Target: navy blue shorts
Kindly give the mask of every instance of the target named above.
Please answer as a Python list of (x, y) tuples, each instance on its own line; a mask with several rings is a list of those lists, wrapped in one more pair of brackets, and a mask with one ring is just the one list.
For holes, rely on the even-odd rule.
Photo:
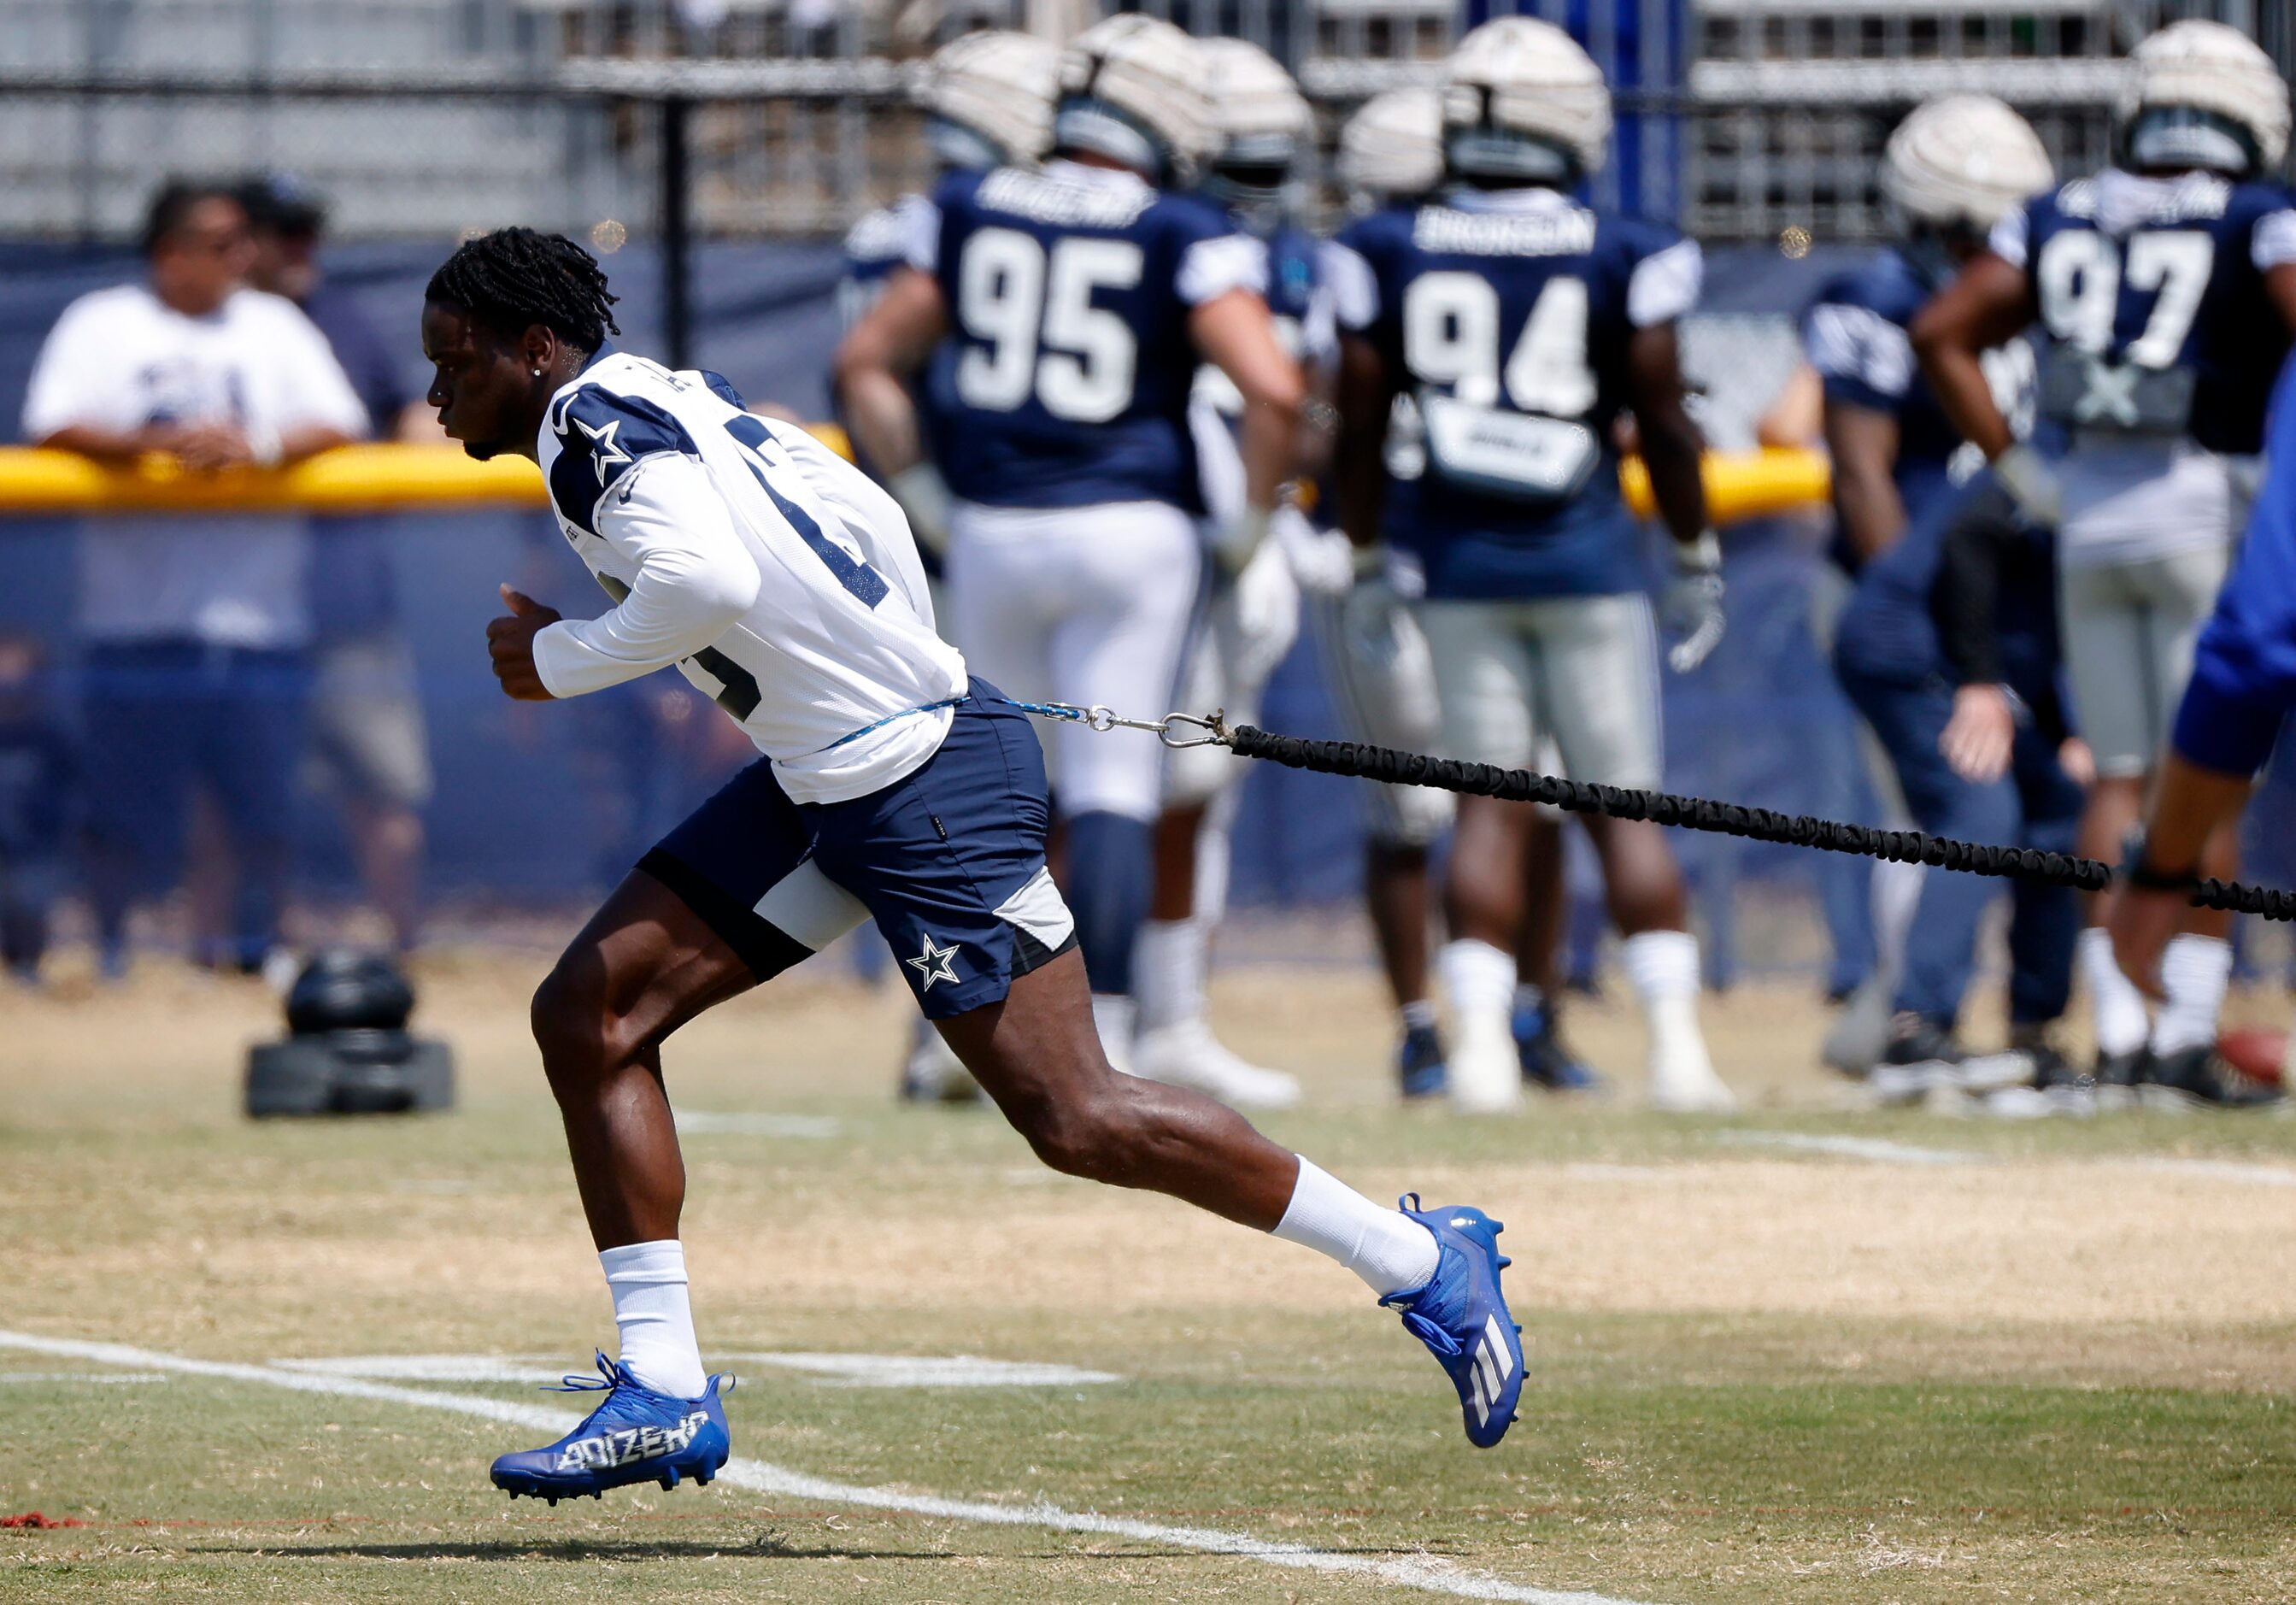
[(1013, 981), (1075, 945), (1073, 921), (1046, 868), (1047, 785), (1041, 747), (1026, 714), (1003, 704), (996, 689), (975, 678), (939, 751), (919, 770), (881, 791), (844, 802), (800, 805), (789, 799), (763, 759), (742, 770), (644, 856), (637, 867), (668, 887), (742, 958), (759, 982), (789, 967), (873, 917), (927, 1017), (944, 1018), (1003, 1000)]

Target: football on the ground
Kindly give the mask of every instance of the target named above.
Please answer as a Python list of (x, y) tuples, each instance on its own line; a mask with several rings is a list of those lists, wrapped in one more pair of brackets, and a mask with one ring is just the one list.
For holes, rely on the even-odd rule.
[(2288, 1033), (2259, 1027), (2246, 1027), (2223, 1032), (2217, 1042), (2218, 1054), (2246, 1078), (2266, 1085), (2281, 1085), (2285, 1058), (2288, 1049)]

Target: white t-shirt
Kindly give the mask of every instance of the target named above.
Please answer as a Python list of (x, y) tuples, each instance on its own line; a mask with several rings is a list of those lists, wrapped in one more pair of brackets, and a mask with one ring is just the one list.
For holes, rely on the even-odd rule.
[[(22, 415), (23, 434), (34, 442), (74, 424), (128, 431), (159, 420), (233, 422), (253, 440), (272, 440), (304, 426), (323, 424), (354, 438), (366, 433), (367, 416), (322, 334), (299, 309), (283, 298), (250, 290), (237, 291), (213, 314), (193, 318), (168, 308), (147, 287), (135, 284), (90, 292), (69, 306), (45, 340), (30, 381)], [(299, 514), (181, 514), (132, 513), (89, 518), (81, 531), (79, 625), (87, 638), (102, 641), (182, 639), (242, 647), (292, 648), (307, 643), (310, 632), (306, 597), (307, 520)]]
[(539, 438), (539, 457), (562, 532), (618, 605), (595, 619), (554, 622), (534, 638), (535, 667), (554, 696), (593, 692), (674, 664), (742, 727), (794, 802), (831, 803), (866, 795), (906, 777), (937, 752), (969, 682), (962, 655), (938, 637), (922, 564), (903, 514), (881, 488), (800, 428), (748, 414), (713, 387), (714, 377), (612, 352), (596, 359), (553, 397)]

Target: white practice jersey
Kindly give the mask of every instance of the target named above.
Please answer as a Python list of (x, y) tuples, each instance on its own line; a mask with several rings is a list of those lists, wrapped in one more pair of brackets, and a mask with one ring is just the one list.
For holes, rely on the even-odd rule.
[(560, 697), (597, 690), (672, 664), (744, 728), (794, 802), (831, 803), (869, 794), (914, 771), (936, 752), (969, 681), (961, 654), (938, 637), (918, 552), (902, 514), (882, 489), (800, 428), (747, 413), (722, 378), (608, 350), (552, 398), (539, 440), (539, 457), (562, 532), (618, 605), (596, 620), (556, 622), (537, 635), (534, 658), (545, 687)]

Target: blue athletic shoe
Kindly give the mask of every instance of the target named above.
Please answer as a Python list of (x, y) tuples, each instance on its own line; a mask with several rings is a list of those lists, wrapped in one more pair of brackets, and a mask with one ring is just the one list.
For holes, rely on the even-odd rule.
[(560, 1499), (587, 1495), (601, 1499), (605, 1488), (651, 1480), (669, 1490), (686, 1477), (703, 1486), (710, 1482), (730, 1456), (730, 1435), (719, 1395), (721, 1382), (730, 1391), (733, 1379), (712, 1375), (700, 1397), (682, 1400), (651, 1391), (601, 1352), (596, 1357), (601, 1378), (568, 1374), (557, 1392), (605, 1391), (606, 1399), (566, 1436), (543, 1448), (505, 1454), (492, 1463), (491, 1480), (514, 1498), (521, 1494), (542, 1498), (554, 1506)]
[(1513, 1322), (1500, 1286), (1500, 1272), (1512, 1263), (1495, 1246), (1504, 1225), (1471, 1206), (1422, 1211), (1417, 1194), (1406, 1194), (1398, 1203), (1401, 1212), (1427, 1227), (1436, 1236), (1439, 1251), (1438, 1270), (1424, 1288), (1382, 1297), (1381, 1305), (1398, 1307), (1404, 1326), (1427, 1346), (1451, 1378), (1461, 1401), (1466, 1436), (1476, 1447), (1495, 1447), (1515, 1419), (1523, 1371), (1519, 1325)]
[(1447, 1089), (1447, 1074), (1444, 1048), (1436, 1026), (1431, 1025), (1407, 1027), (1398, 1054), (1398, 1072), (1402, 1097), (1407, 1100), (1439, 1096)]
[(1550, 1010), (1543, 1008), (1519, 1008), (1513, 1016), (1512, 1025), (1524, 1082), (1556, 1092), (1601, 1092), (1605, 1087), (1601, 1076), (1578, 1058), (1562, 1042)]

